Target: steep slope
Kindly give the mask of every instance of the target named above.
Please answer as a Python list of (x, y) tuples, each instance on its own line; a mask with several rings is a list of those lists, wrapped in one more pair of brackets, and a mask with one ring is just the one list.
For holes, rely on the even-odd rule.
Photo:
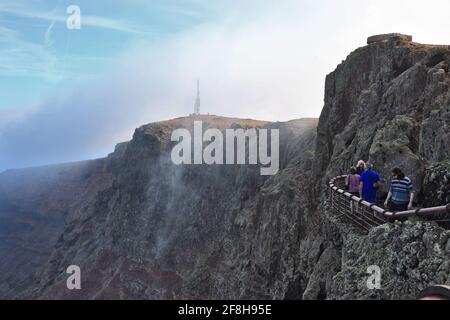
[(91, 204), (97, 193), (110, 183), (110, 179), (104, 168), (105, 161), (100, 160), (50, 166), (46, 167), (6, 171), (0, 175), (0, 298), (11, 297), (11, 293), (19, 292), (29, 286), (29, 278), (49, 257), (57, 240), (63, 231), (66, 220), (70, 221), (72, 217), (77, 215)]
[[(210, 116), (200, 118), (182, 118), (148, 125), (137, 129), (132, 140), (117, 146), (116, 151), (104, 160), (107, 174), (111, 177), (111, 184), (97, 193), (91, 205), (80, 208), (67, 222), (50, 258), (24, 292), (11, 290), (8, 294), (14, 297), (57, 298), (122, 298), (133, 299), (188, 298), (281, 298), (292, 293), (292, 283), (299, 274), (300, 254), (298, 250), (301, 238), (308, 233), (305, 227), (303, 209), (309, 202), (307, 190), (301, 192), (312, 163), (312, 153), (317, 119), (296, 120), (285, 123), (270, 123)], [(193, 120), (202, 120), (206, 127), (233, 128), (263, 127), (280, 129), (280, 173), (273, 177), (261, 177), (258, 166), (209, 166), (205, 165), (175, 166), (169, 158), (173, 144), (170, 140), (171, 131), (180, 127), (192, 129)], [(82, 272), (82, 291), (69, 291), (66, 287), (66, 268), (71, 264), (80, 265)]]
[(315, 176), (345, 172), (360, 159), (370, 160), (385, 177), (389, 177), (391, 167), (402, 166), (405, 172), (413, 178), (414, 184), (420, 188), (425, 168), (431, 164), (450, 160), (450, 109), (449, 78), (450, 46), (440, 46), (424, 45), (411, 42), (411, 37), (399, 35), (386, 35), (368, 39), (370, 44), (355, 51), (333, 72), (326, 77), (325, 104), (320, 118), (316, 151), (317, 159), (314, 169)]
[[(383, 197), (389, 185), (391, 168), (399, 165), (412, 180), (419, 195), (419, 205), (428, 206), (444, 205), (449, 202), (450, 118), (450, 47), (418, 44), (413, 42), (411, 37), (397, 34), (389, 34), (369, 38), (367, 46), (357, 49), (326, 78), (325, 103), (318, 126), (313, 173), (313, 180), (320, 182), (316, 185), (316, 199), (325, 199), (325, 182), (329, 177), (348, 172), (350, 166), (362, 159), (371, 161), (382, 176), (384, 182), (379, 195)], [(446, 243), (449, 236), (448, 232), (433, 224), (426, 227), (416, 227), (405, 224), (374, 229), (366, 238), (355, 235), (330, 214), (326, 206), (321, 205), (316, 209), (324, 219), (323, 224), (334, 224), (339, 227), (339, 245), (331, 248), (341, 251), (341, 258), (334, 267), (342, 270), (329, 281), (317, 280), (322, 287), (326, 286), (330, 298), (378, 298), (387, 299), (414, 298), (421, 289), (437, 282), (450, 282), (450, 248)], [(379, 265), (386, 285), (381, 289), (369, 292), (366, 286), (367, 268), (371, 265)], [(324, 269), (320, 262), (315, 269), (322, 275), (330, 273), (319, 271)], [(337, 232), (325, 233), (324, 238), (335, 238)]]

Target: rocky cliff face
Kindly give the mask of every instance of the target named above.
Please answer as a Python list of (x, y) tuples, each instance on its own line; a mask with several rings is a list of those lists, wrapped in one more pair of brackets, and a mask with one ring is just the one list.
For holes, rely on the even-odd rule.
[(438, 46), (424, 45), (411, 42), (409, 37), (394, 35), (369, 39), (370, 44), (355, 51), (333, 72), (327, 76), (326, 82), (325, 101), (319, 124), (316, 154), (317, 164), (314, 169), (316, 175), (325, 172), (330, 175), (339, 172), (344, 172), (359, 159), (370, 160), (385, 177), (389, 177), (391, 168), (395, 166), (403, 167), (405, 172), (413, 179), (414, 184), (420, 188), (425, 168), (431, 164), (450, 159), (450, 129), (449, 76), (450, 50), (448, 46)]
[[(449, 183), (448, 179), (450, 107), (450, 49), (445, 46), (432, 46), (413, 43), (410, 37), (395, 34), (370, 38), (367, 46), (356, 50), (326, 78), (325, 105), (319, 122), (309, 119), (272, 123), (207, 116), (200, 116), (206, 127), (223, 128), (278, 128), (280, 132), (280, 171), (276, 176), (262, 177), (257, 166), (209, 165), (175, 166), (170, 159), (170, 132), (179, 127), (192, 129), (193, 118), (184, 118), (147, 125), (137, 129), (132, 140), (118, 145), (108, 158), (76, 165), (72, 170), (61, 167), (11, 172), (0, 175), (0, 234), (10, 245), (2, 249), (9, 258), (2, 260), (0, 296), (11, 298), (168, 299), (179, 298), (238, 299), (412, 298), (426, 285), (450, 280), (448, 231), (428, 222), (387, 225), (374, 229), (366, 236), (354, 234), (351, 228), (330, 213), (325, 203), (325, 183), (329, 177), (343, 173), (359, 159), (370, 160), (385, 178), (385, 192), (391, 167), (400, 165), (413, 180), (423, 205), (438, 205), (448, 201)], [(81, 266), (82, 289), (71, 291), (66, 288), (66, 268), (70, 265)], [(382, 289), (369, 292), (366, 285), (368, 265), (378, 265), (382, 273)], [(30, 181), (37, 181), (28, 192), (20, 193)], [(25, 217), (31, 227), (23, 228), (21, 217)], [(19, 266), (17, 257), (30, 262)], [(37, 245), (42, 249), (38, 252), (27, 249)], [(13, 268), (21, 269), (20, 276), (14, 276)]]
[[(345, 172), (360, 159), (369, 160), (383, 177), (384, 183), (380, 191), (381, 196), (386, 192), (390, 182), (390, 170), (398, 165), (411, 178), (418, 193), (419, 205), (434, 206), (447, 204), (449, 197), (448, 162), (450, 158), (449, 142), (450, 138), (450, 47), (417, 44), (413, 42), (410, 36), (391, 34), (369, 38), (367, 46), (357, 49), (326, 78), (325, 103), (318, 126), (313, 175), (320, 182), (316, 187), (316, 199), (324, 198), (324, 183), (328, 177)], [(426, 285), (450, 281), (449, 249), (445, 242), (449, 234), (440, 227), (400, 225), (376, 228), (366, 237), (356, 236), (332, 217), (326, 206), (319, 206), (318, 210), (325, 220), (337, 225), (342, 245), (331, 247), (342, 252), (337, 266), (341, 271), (326, 283), (329, 298), (413, 298)], [(371, 265), (380, 266), (384, 282), (381, 290), (369, 291), (366, 285), (367, 269)], [(333, 238), (337, 233), (326, 234), (324, 238)], [(316, 269), (325, 268), (319, 264)]]
[[(123, 298), (134, 299), (211, 298), (273, 298), (296, 297), (302, 289), (295, 287), (300, 273), (300, 241), (308, 234), (306, 218), (302, 213), (311, 201), (306, 186), (313, 155), (316, 119), (297, 120), (284, 123), (268, 123), (245, 120), (203, 116), (195, 119), (203, 121), (206, 127), (223, 128), (238, 128), (261, 127), (280, 129), (280, 173), (272, 177), (261, 176), (259, 166), (209, 166), (205, 165), (175, 166), (169, 158), (173, 144), (170, 140), (171, 131), (180, 127), (192, 129), (193, 118), (185, 118), (147, 125), (137, 129), (131, 142), (118, 145), (115, 152), (102, 162), (110, 183), (85, 195), (96, 199), (88, 205), (82, 200), (74, 213), (69, 214), (60, 236), (46, 262), (24, 290), (7, 289), (4, 296), (43, 298)], [(82, 291), (68, 291), (66, 285), (66, 267), (74, 264), (80, 266), (82, 271)], [(315, 252), (308, 255), (320, 254), (320, 247)]]
[(431, 167), (426, 170), (424, 179), (423, 184), (424, 187), (422, 191), (421, 197), (421, 201), (424, 206), (429, 207), (441, 205), (446, 203), (450, 203), (450, 161), (443, 161)]
[[(329, 299), (415, 299), (419, 291), (431, 285), (450, 283), (450, 231), (445, 231), (433, 224), (420, 222), (408, 222), (403, 224), (398, 222), (391, 224), (387, 224), (374, 229), (365, 237), (359, 237), (355, 235), (347, 235), (345, 239), (341, 257), (342, 270), (334, 278), (329, 293)], [(367, 283), (370, 273), (366, 271), (371, 265), (380, 267), (381, 286), (379, 290), (371, 290)]]

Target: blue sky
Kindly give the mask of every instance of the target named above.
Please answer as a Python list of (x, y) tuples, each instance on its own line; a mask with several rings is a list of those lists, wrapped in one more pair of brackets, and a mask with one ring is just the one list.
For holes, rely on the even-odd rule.
[[(130, 139), (135, 128), (146, 123), (186, 115), (192, 112), (197, 78), (201, 81), (202, 111), (211, 114), (278, 121), (304, 117), (319, 117), (323, 104), (324, 78), (352, 51), (365, 44), (368, 36), (382, 33), (399, 32), (413, 35), (416, 42), (450, 45), (450, 2), (446, 0), (395, 0), (279, 0), (100, 0), (0, 0), (0, 170), (93, 158), (104, 156), (113, 150), (116, 143)], [(68, 5), (78, 5), (81, 10), (81, 30), (69, 30), (66, 26)]]
[[(133, 43), (140, 40), (155, 41), (168, 35), (201, 23), (215, 15), (209, 8), (196, 6), (195, 1), (135, 1), (71, 1), (1, 0), (0, 5), (0, 52), (2, 59), (0, 66), (0, 108), (24, 107), (39, 101), (48, 95), (59, 94), (62, 84), (67, 92), (74, 86), (94, 78), (109, 66), (112, 57), (128, 48)], [(66, 27), (67, 7), (72, 4), (80, 6), (82, 17), (82, 28), (78, 30), (70, 30)]]

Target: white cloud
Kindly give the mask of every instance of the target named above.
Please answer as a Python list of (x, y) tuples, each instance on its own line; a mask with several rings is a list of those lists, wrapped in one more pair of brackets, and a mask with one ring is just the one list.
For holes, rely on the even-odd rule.
[(52, 30), (55, 24), (55, 21), (52, 21), (46, 31), (44, 35), (44, 43), (46, 47), (52, 47), (53, 45), (53, 41), (51, 35)]
[(134, 128), (147, 122), (191, 114), (195, 95), (195, 81), (200, 78), (202, 95), (202, 111), (214, 114), (272, 120), (280, 120), (319, 115), (323, 104), (324, 79), (351, 51), (364, 44), (367, 37), (374, 34), (396, 32), (412, 34), (418, 42), (449, 43), (450, 20), (446, 18), (450, 8), (449, 1), (437, 0), (425, 3), (418, 1), (393, 1), (382, 0), (363, 2), (354, 0), (340, 1), (287, 1), (282, 4), (265, 1), (245, 19), (246, 15), (227, 1), (224, 16), (215, 23), (209, 23), (152, 43), (141, 42), (111, 62), (112, 70), (99, 81), (80, 89), (72, 95), (63, 99), (50, 99), (42, 103), (39, 109), (20, 118), (22, 120), (0, 125), (0, 168), (83, 159), (99, 153), (111, 151), (115, 143), (130, 138)]

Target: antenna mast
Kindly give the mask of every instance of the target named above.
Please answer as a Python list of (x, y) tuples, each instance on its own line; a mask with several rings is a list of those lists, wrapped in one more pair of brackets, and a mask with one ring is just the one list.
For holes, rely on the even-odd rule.
[(194, 110), (194, 115), (200, 115), (200, 83), (198, 79), (197, 81), (197, 96), (195, 101)]

